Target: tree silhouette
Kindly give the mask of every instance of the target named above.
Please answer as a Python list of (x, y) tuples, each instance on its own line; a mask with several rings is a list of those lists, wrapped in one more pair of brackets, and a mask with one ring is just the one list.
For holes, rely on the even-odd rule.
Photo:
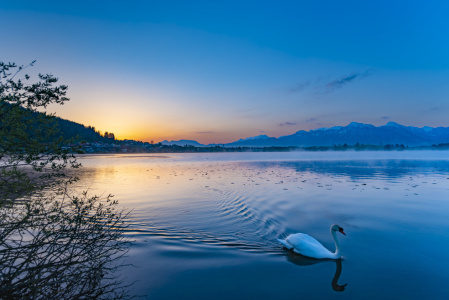
[(51, 104), (62, 104), (69, 100), (66, 96), (67, 86), (61, 85), (55, 86), (58, 79), (51, 75), (38, 75), (38, 82), (30, 83), (31, 76), (25, 74), (21, 79), (16, 79), (28, 66), (33, 66), (34, 62), (25, 67), (10, 63), (0, 62), (0, 299), (61, 299), (124, 298), (128, 297), (126, 287), (114, 272), (121, 266), (121, 258), (127, 251), (129, 242), (124, 237), (123, 233), (127, 226), (125, 220), (129, 217), (126, 212), (117, 208), (117, 202), (111, 200), (112, 195), (102, 199), (96, 196), (89, 197), (85, 191), (80, 197), (68, 193), (68, 185), (78, 179), (67, 176), (66, 167), (76, 168), (80, 166), (74, 155), (62, 147), (63, 141), (54, 119), (53, 115), (38, 112)]

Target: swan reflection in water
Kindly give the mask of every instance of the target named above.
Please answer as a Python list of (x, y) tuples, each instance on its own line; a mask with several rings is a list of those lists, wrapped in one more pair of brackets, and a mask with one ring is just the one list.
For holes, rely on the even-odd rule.
[(316, 259), (304, 256), (300, 254), (298, 254), (292, 251), (288, 251), (287, 258), (288, 261), (294, 264), (302, 266), (314, 265), (315, 264), (325, 262), (335, 262), (336, 264), (336, 270), (332, 280), (332, 286), (333, 290), (340, 292), (344, 291), (347, 285), (348, 284), (339, 285), (338, 282), (340, 276), (342, 271), (342, 259), (333, 260), (329, 259)]

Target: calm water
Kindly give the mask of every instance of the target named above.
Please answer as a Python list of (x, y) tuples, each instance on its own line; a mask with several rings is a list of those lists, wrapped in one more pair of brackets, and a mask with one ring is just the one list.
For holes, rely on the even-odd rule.
[[(129, 233), (135, 240), (127, 260), (136, 266), (122, 269), (129, 282), (136, 281), (132, 288), (132, 293), (155, 299), (427, 299), (448, 299), (449, 292), (449, 152), (409, 152), (252, 153), (137, 155), (110, 155), (86, 156), (80, 159), (84, 166), (79, 172), (81, 179), (76, 188), (89, 189), (91, 194), (113, 194), (122, 206), (132, 209), (133, 218)], [(339, 235), (344, 257), (343, 262), (307, 260), (284, 250), (276, 240), (291, 233), (304, 232), (312, 235), (333, 251), (335, 247), (328, 228), (335, 223), (343, 227), (348, 236)]]

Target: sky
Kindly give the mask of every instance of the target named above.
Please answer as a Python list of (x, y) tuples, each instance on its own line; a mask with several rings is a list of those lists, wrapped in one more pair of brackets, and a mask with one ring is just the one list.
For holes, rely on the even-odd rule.
[(150, 141), (189, 139), (205, 143), (225, 143), (252, 136), (265, 135), (276, 137), (323, 127), (344, 126), (353, 121), (381, 126), (391, 121), (410, 126), (449, 127), (449, 1), (383, 1), (362, 1), (358, 0), (336, 1), (129, 1), (34, 1), (0, 0), (0, 60), (25, 65), (36, 59), (34, 67), (26, 69), (29, 74), (50, 73), (59, 78), (59, 83), (68, 85), (70, 101), (62, 106), (49, 106), (49, 110), (66, 119), (92, 126), (101, 131), (113, 132), (117, 138)]

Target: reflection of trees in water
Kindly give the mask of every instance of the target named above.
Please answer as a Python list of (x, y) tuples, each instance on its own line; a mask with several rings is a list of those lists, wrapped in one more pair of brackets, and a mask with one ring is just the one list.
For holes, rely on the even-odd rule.
[(89, 198), (85, 192), (82, 197), (66, 197), (59, 201), (53, 198), (43, 198), (16, 204), (0, 207), (0, 299), (21, 299), (25, 298), (42, 299), (56, 299), (127, 298), (127, 290), (119, 277), (113, 274), (120, 266), (121, 259), (128, 249), (128, 242), (122, 235), (127, 226), (124, 221), (127, 214), (114, 208), (116, 202), (109, 198), (103, 199), (96, 197)]
[(304, 256), (296, 253), (292, 251), (288, 251), (287, 260), (292, 263), (301, 266), (306, 266), (313, 265), (318, 263), (327, 262), (336, 262), (336, 270), (331, 283), (333, 290), (341, 292), (345, 290), (347, 284), (339, 285), (338, 281), (341, 275), (342, 269), (342, 259), (335, 260), (327, 259), (317, 259)]
[(308, 172), (319, 173), (343, 176), (347, 176), (355, 179), (364, 178), (380, 177), (393, 178), (398, 178), (409, 175), (430, 173), (449, 174), (449, 161), (433, 160), (378, 160), (346, 160), (338, 161), (334, 160), (324, 161), (326, 160), (283, 162), (257, 162), (257, 166), (264, 168), (277, 166), (289, 169), (293, 169), (298, 172)]

